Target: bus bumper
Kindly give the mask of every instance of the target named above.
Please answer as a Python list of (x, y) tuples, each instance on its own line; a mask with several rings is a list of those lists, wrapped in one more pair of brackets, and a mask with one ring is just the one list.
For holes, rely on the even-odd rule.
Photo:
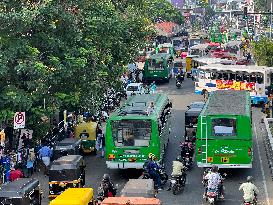
[[(252, 164), (214, 164), (216, 165), (220, 168), (252, 168)], [(197, 166), (200, 167), (205, 168), (212, 167), (213, 164), (205, 163), (203, 163), (197, 162)]]
[(143, 163), (139, 162), (118, 162), (106, 161), (107, 168), (112, 169), (127, 169), (131, 168), (136, 169), (143, 169), (144, 161)]
[(251, 96), (251, 103), (256, 105), (266, 103), (268, 101), (268, 97), (264, 96), (265, 97)]

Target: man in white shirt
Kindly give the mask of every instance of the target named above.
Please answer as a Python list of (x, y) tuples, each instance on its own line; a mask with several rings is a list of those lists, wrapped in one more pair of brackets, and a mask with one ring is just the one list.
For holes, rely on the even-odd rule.
[(245, 202), (254, 202), (256, 200), (256, 196), (259, 192), (258, 188), (252, 183), (253, 179), (252, 175), (247, 177), (247, 182), (242, 184), (239, 188), (239, 190), (243, 190), (244, 194), (244, 196), (243, 197)]

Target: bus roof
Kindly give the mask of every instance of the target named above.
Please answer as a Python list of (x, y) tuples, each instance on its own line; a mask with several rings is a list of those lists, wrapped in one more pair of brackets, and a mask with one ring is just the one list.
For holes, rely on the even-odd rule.
[(214, 70), (220, 72), (218, 71), (223, 71), (240, 72), (244, 72), (249, 73), (258, 72), (263, 73), (268, 70), (272, 70), (273, 68), (273, 67), (259, 66), (252, 65), (248, 66), (244, 65), (229, 65), (215, 64), (211, 64), (209, 65), (205, 65), (200, 67), (201, 70)]
[(226, 59), (217, 58), (205, 57), (199, 57), (201, 58), (197, 58), (191, 59), (202, 64), (206, 65), (217, 64), (226, 63), (228, 62), (233, 63), (234, 61)]
[(170, 57), (171, 55), (167, 53), (158, 53), (156, 54), (150, 55), (149, 59), (166, 59)]
[(203, 110), (200, 115), (202, 116), (213, 115), (250, 115), (250, 105), (251, 107), (250, 101), (249, 92), (245, 91), (225, 90), (218, 90), (220, 91), (216, 91), (212, 92)]
[(201, 49), (202, 50), (203, 49), (204, 50), (208, 48), (209, 46), (209, 44), (208, 43), (202, 44), (195, 45), (189, 48), (192, 49)]
[[(131, 119), (136, 116), (139, 118), (148, 119), (146, 118), (151, 118), (157, 116), (157, 112), (158, 114), (162, 108), (166, 103), (166, 101), (169, 101), (167, 96), (164, 94), (146, 94), (142, 95), (136, 95), (132, 96), (125, 102), (123, 106), (122, 106), (115, 112), (109, 117), (112, 118), (119, 118), (121, 117), (122, 119), (126, 118)], [(148, 117), (147, 113), (147, 110), (151, 102), (154, 102), (155, 108), (155, 112), (151, 113)]]

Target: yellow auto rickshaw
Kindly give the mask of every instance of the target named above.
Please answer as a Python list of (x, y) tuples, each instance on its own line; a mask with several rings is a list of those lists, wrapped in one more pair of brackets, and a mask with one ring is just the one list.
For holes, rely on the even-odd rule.
[(190, 73), (189, 72), (191, 71), (192, 67), (194, 67), (194, 65), (192, 65), (192, 60), (193, 58), (197, 58), (200, 56), (196, 55), (188, 55), (186, 58), (186, 72)]
[(50, 202), (50, 205), (93, 205), (95, 204), (94, 199), (93, 189), (91, 188), (70, 188), (66, 190), (60, 195)]
[(95, 122), (89, 121), (91, 122), (84, 122), (77, 125), (75, 129), (75, 136), (80, 139), (82, 140), (81, 143), (81, 149), (83, 153), (87, 153), (96, 152), (96, 141), (97, 127), (97, 123)]

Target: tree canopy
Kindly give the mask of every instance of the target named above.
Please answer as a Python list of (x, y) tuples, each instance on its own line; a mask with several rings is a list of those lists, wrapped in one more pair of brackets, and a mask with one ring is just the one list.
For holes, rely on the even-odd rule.
[(257, 60), (258, 65), (263, 66), (267, 66), (272, 67), (273, 65), (273, 41), (267, 38), (264, 38), (256, 42), (253, 42), (252, 45), (252, 49), (256, 62)]
[[(160, 16), (167, 20), (175, 19), (170, 6), (160, 8), (160, 12), (148, 13), (147, 6), (150, 1), (114, 0), (21, 0), (1, 1), (0, 6), (0, 73), (2, 77), (0, 84), (0, 120), (4, 121), (11, 118), (16, 111), (27, 111), (27, 123), (30, 128), (37, 127), (43, 116), (50, 116), (58, 110), (81, 111), (85, 110), (93, 111), (97, 110), (106, 88), (117, 86), (117, 79), (123, 71), (123, 66), (131, 62), (140, 48), (146, 44), (147, 37), (153, 34), (152, 22), (162, 14), (166, 12), (166, 16)], [(166, 3), (163, 0), (156, 1)], [(154, 12), (159, 8), (153, 8)]]

